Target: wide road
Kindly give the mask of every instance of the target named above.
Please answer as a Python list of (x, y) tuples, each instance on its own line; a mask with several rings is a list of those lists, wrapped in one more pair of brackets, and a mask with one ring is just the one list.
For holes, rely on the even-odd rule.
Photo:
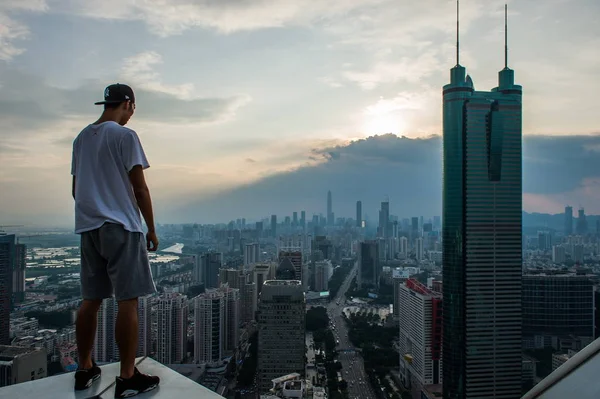
[[(364, 363), (362, 358), (359, 353), (355, 352), (353, 347), (348, 337), (348, 330), (342, 315), (342, 310), (346, 301), (345, 294), (349, 287), (352, 280), (356, 274), (358, 267), (358, 263), (355, 264), (342, 285), (339, 290), (336, 297), (327, 305), (327, 309), (330, 320), (334, 323), (335, 329), (332, 328), (334, 335), (339, 342), (337, 345), (338, 355), (338, 359), (342, 365), (342, 375), (344, 379), (348, 384), (348, 393), (350, 399), (377, 399), (368, 381), (364, 368)], [(340, 305), (336, 305), (339, 301)]]

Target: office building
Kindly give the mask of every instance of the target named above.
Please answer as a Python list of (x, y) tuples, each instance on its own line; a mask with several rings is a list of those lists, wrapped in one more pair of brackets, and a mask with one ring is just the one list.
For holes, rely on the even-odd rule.
[(400, 375), (405, 387), (416, 393), (420, 393), (422, 388), (427, 385), (438, 384), (442, 382), (441, 368), (442, 350), (442, 295), (431, 290), (414, 279), (409, 279), (399, 287), (399, 305), (400, 309), (399, 328)]
[(522, 369), (521, 331), (522, 218), (522, 123), (521, 86), (514, 84), (514, 71), (505, 66), (499, 73), (499, 85), (490, 92), (474, 90), (474, 82), (457, 60), (457, 64), (450, 72), (450, 83), (443, 88), (443, 312), (443, 386), (445, 399), (468, 399), (479, 398), (512, 399), (520, 397)]
[(15, 260), (12, 277), (12, 303), (17, 304), (22, 303), (25, 299), (25, 283), (26, 261), (26, 246), (23, 244), (15, 244)]
[(253, 275), (253, 280), (256, 285), (257, 295), (259, 297), (264, 282), (268, 280), (275, 279), (275, 272), (277, 268), (278, 264), (275, 262), (266, 262), (264, 263), (259, 263), (254, 266)]
[(303, 281), (302, 267), (303, 261), (303, 257), (300, 248), (296, 249), (289, 248), (287, 249), (280, 250), (279, 255), (279, 262), (280, 266), (285, 259), (289, 259), (294, 268), (295, 272), (295, 280)]
[(565, 209), (564, 231), (565, 236), (568, 236), (573, 234), (573, 208), (570, 206), (566, 206)]
[(10, 345), (10, 318), (12, 291), (12, 284), (13, 270), (15, 263), (16, 254), (15, 241), (15, 235), (6, 235), (0, 233), (0, 345)]
[(154, 355), (157, 361), (164, 364), (179, 363), (183, 362), (187, 355), (187, 334), (189, 310), (188, 300), (186, 296), (178, 293), (171, 293), (167, 292), (158, 297), (156, 302), (157, 308), (157, 353)]
[(381, 202), (381, 208), (379, 212), (379, 223), (377, 232), (377, 236), (380, 237), (386, 238), (390, 235), (389, 232), (389, 217), (390, 219), (389, 210), (389, 201)]
[(576, 231), (578, 235), (586, 235), (588, 231), (588, 226), (584, 208), (580, 208), (578, 211), (578, 217), (576, 225)]
[(359, 243), (357, 284), (359, 288), (367, 287), (379, 287), (379, 279), (381, 271), (381, 266), (379, 260), (379, 243), (376, 241), (367, 241)]
[(400, 252), (399, 250), (400, 258), (402, 259), (406, 259), (408, 256), (409, 247), (408, 246), (408, 241), (407, 237), (400, 237), (399, 242)]
[(222, 253), (212, 252), (201, 255), (201, 266), (202, 272), (204, 279), (204, 284), (206, 289), (217, 288), (219, 284), (219, 271), (221, 267), (222, 263)]
[(295, 210), (293, 213), (292, 220), (292, 227), (297, 227), (298, 225), (298, 214)]
[(306, 306), (303, 287), (300, 281), (294, 280), (272, 280), (265, 282), (262, 290), (258, 315), (258, 382), (259, 392), (266, 392), (272, 388), (272, 379), (292, 373), (298, 373), (303, 376), (305, 372), (305, 322)]
[(224, 293), (215, 289), (211, 289), (193, 299), (194, 305), (194, 363), (211, 363), (220, 361), (223, 356), (225, 315), (225, 304)]
[[(0, 388), (43, 378), (47, 377), (47, 351), (43, 348), (28, 348), (13, 346), (0, 345)], [(32, 397), (32, 393), (30, 393), (24, 397)]]
[[(192, 283), (195, 285), (199, 285), (204, 283), (204, 278), (203, 274), (202, 267), (201, 255), (192, 255), (193, 268), (192, 271)], [(154, 273), (154, 270), (153, 273), (153, 277), (156, 278), (158, 277), (158, 273)]]
[(239, 289), (231, 288), (227, 286), (219, 287), (219, 292), (223, 293), (224, 299), (225, 313), (223, 318), (224, 322), (223, 331), (224, 331), (223, 340), (223, 351), (227, 354), (233, 353), (237, 348), (239, 341), (239, 329), (241, 322), (241, 305)]
[(356, 226), (358, 227), (362, 227), (362, 201), (357, 201), (356, 204)]
[(558, 350), (561, 346), (559, 341), (575, 338), (585, 341), (592, 341), (594, 337), (594, 288), (593, 283), (588, 276), (564, 275), (524, 275), (522, 279), (523, 289), (522, 297), (523, 315), (523, 336), (524, 346), (528, 348), (536, 348), (553, 347)]
[(247, 267), (256, 263), (260, 262), (260, 247), (259, 243), (251, 243), (245, 245), (244, 250), (244, 268), (249, 268)]
[(306, 211), (302, 210), (304, 211), (301, 211), (300, 222), (300, 226), (304, 231), (306, 228)]

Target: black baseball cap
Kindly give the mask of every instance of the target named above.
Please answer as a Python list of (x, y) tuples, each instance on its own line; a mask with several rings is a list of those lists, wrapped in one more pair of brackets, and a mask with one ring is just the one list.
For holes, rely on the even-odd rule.
[(135, 97), (132, 88), (124, 84), (117, 83), (107, 86), (104, 91), (104, 101), (100, 101), (95, 103), (95, 105), (112, 104), (116, 104), (128, 101), (135, 103)]

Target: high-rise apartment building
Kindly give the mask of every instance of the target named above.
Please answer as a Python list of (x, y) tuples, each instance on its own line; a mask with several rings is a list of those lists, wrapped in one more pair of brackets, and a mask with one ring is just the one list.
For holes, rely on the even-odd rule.
[(158, 297), (156, 302), (157, 310), (157, 352), (155, 355), (156, 360), (163, 364), (180, 363), (187, 357), (187, 333), (189, 309), (188, 300), (186, 296), (178, 293), (165, 293)]
[(362, 201), (357, 201), (356, 204), (356, 226), (358, 227), (362, 227)]
[(566, 254), (565, 247), (561, 245), (554, 245), (552, 248), (552, 261), (555, 263), (564, 263), (566, 259)]
[(450, 82), (443, 89), (443, 316), (443, 379), (444, 399), (512, 399), (520, 397), (522, 366), (521, 333), (522, 210), (522, 88), (514, 83), (514, 71), (506, 66), (499, 74), (499, 85), (490, 92), (476, 91), (471, 78), (457, 61), (457, 65), (451, 69)]
[(292, 373), (299, 373), (302, 377), (305, 373), (305, 322), (306, 306), (303, 287), (301, 282), (296, 280), (270, 280), (265, 283), (262, 289), (258, 317), (258, 376), (259, 392), (266, 392), (272, 388), (272, 379)]
[(304, 211), (301, 211), (300, 222), (300, 226), (304, 231), (306, 228), (306, 211), (302, 210)]
[(442, 370), (441, 366), (442, 352), (442, 295), (431, 290), (414, 279), (408, 279), (405, 283), (399, 286), (399, 313), (403, 317), (399, 317), (400, 331), (399, 335), (400, 371), (401, 378), (405, 386), (420, 395), (423, 386), (442, 383)]
[(254, 266), (253, 275), (253, 280), (256, 285), (257, 296), (259, 296), (263, 285), (265, 281), (270, 280), (275, 278), (275, 272), (277, 268), (277, 262), (265, 262), (263, 263), (259, 263)]
[(333, 268), (332, 264), (330, 260), (324, 260), (315, 262), (315, 286), (314, 290), (319, 292), (328, 291), (329, 288), (328, 283), (331, 277), (333, 272)]
[[(204, 282), (204, 278), (203, 274), (202, 267), (201, 255), (192, 255), (193, 268), (192, 271), (192, 283), (196, 285), (203, 284)], [(153, 272), (153, 275), (155, 278), (159, 276)]]
[(10, 316), (12, 292), (12, 282), (13, 270), (15, 262), (16, 253), (15, 242), (15, 235), (6, 235), (0, 235), (0, 345), (10, 345)]
[(588, 230), (588, 226), (584, 208), (580, 208), (578, 211), (578, 217), (576, 225), (576, 230), (577, 234), (582, 235), (583, 235), (587, 234)]
[(260, 262), (260, 243), (251, 243), (245, 245), (244, 250), (244, 266), (245, 268), (256, 263)]
[(522, 282), (523, 331), (524, 347), (531, 348), (553, 347), (559, 349), (560, 339), (570, 339), (574, 337), (590, 342), (594, 339), (594, 285), (588, 276), (564, 275), (523, 275)]
[(400, 251), (399, 249), (400, 256), (402, 259), (406, 259), (408, 256), (409, 247), (408, 246), (408, 241), (407, 237), (400, 237), (399, 239), (399, 243)]
[(150, 356), (152, 353), (152, 307), (153, 295), (148, 295), (138, 298), (138, 347), (136, 355), (137, 357)]
[(417, 261), (422, 261), (425, 259), (424, 252), (424, 244), (423, 239), (424, 238), (420, 237), (415, 240), (415, 256)]
[(573, 234), (573, 208), (570, 206), (566, 206), (565, 209), (564, 231), (565, 236), (568, 236)]
[(241, 319), (241, 308), (240, 293), (239, 289), (231, 288), (227, 286), (219, 287), (219, 291), (223, 293), (224, 299), (225, 313), (223, 318), (224, 322), (223, 350), (225, 354), (229, 354), (235, 351), (239, 342), (239, 330)]
[(193, 299), (194, 305), (194, 362), (199, 363), (210, 363), (220, 361), (223, 356), (225, 315), (225, 302), (224, 293), (215, 289), (211, 289)]
[(376, 241), (367, 241), (359, 243), (358, 260), (358, 264), (357, 285), (361, 288), (367, 286), (379, 287), (379, 279), (381, 271), (381, 266), (379, 260), (379, 243)]
[(118, 312), (117, 303), (115, 298), (108, 298), (103, 300), (97, 315), (97, 329), (93, 351), (93, 358), (98, 362), (109, 362), (118, 361), (119, 357), (119, 353), (115, 339), (115, 329), (117, 310)]
[(213, 288), (217, 288), (219, 284), (219, 270), (222, 264), (222, 253), (213, 252), (209, 253), (201, 255), (201, 266), (202, 272), (204, 279), (205, 289)]

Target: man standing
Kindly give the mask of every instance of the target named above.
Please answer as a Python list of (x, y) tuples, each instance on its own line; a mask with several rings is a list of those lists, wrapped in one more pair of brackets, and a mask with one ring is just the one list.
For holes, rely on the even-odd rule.
[[(91, 354), (97, 328), (97, 314), (103, 299), (115, 296), (118, 306), (115, 334), (121, 360), (120, 375), (116, 377), (115, 398), (130, 397), (156, 388), (160, 382), (158, 377), (140, 373), (134, 365), (138, 343), (138, 297), (156, 292), (150, 269), (147, 251), (156, 251), (158, 246), (150, 194), (145, 181), (143, 170), (150, 167), (136, 132), (124, 127), (135, 111), (135, 99), (133, 91), (128, 85), (114, 84), (107, 87), (104, 92), (104, 100), (95, 104), (104, 106), (104, 111), (97, 121), (83, 129), (73, 143), (72, 173), (73, 179), (72, 193), (75, 201), (75, 232), (81, 235), (81, 287), (83, 300), (77, 316), (76, 327), (76, 336), (79, 355), (79, 369), (75, 374), (75, 390), (88, 389), (100, 376), (101, 371), (91, 358)], [(145, 237), (143, 232), (140, 211), (145, 220), (148, 231)]]

